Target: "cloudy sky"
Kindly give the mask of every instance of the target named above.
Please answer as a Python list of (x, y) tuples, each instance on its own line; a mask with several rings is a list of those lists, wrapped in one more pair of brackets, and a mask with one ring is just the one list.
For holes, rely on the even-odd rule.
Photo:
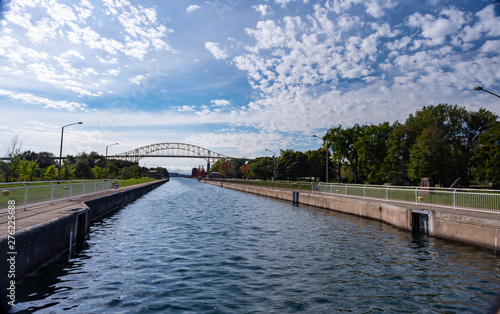
[[(322, 143), (311, 134), (323, 135), (331, 126), (401, 121), (424, 105), (455, 104), (474, 110), (484, 107), (500, 115), (500, 102), (493, 95), (472, 90), (477, 84), (494, 92), (500, 92), (500, 8), (498, 1), (474, 0), (325, 0), (262, 0), (258, 1), (226, 0), (203, 1), (131, 0), (0, 0), (0, 148), (8, 147), (13, 136), (19, 135), (24, 150), (59, 152), (61, 126), (79, 121), (84, 124), (65, 128), (64, 154), (95, 151), (104, 154), (106, 145), (116, 142), (121, 144), (109, 148), (112, 154), (155, 143), (178, 142), (198, 145), (229, 156), (250, 157), (269, 155), (264, 149), (276, 151), (289, 148), (302, 151), (319, 148)], [(146, 159), (140, 164), (167, 166), (170, 171), (188, 170), (205, 162), (197, 159)]]

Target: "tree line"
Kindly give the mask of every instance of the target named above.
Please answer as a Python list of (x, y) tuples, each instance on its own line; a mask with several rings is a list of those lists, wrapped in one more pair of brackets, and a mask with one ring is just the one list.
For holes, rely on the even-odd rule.
[[(328, 150), (328, 173), (329, 181), (373, 184), (410, 185), (419, 185), (421, 178), (429, 177), (437, 184), (444, 187), (455, 186), (468, 187), (475, 182), (487, 182), (496, 188), (500, 188), (500, 123), (497, 115), (482, 108), (477, 111), (470, 111), (456, 105), (440, 104), (436, 106), (426, 106), (408, 117), (404, 123), (399, 122), (364, 125), (356, 124), (350, 127), (338, 126), (330, 129), (323, 137), (324, 144), (322, 148), (305, 152), (282, 150), (275, 161), (277, 179), (318, 178), (324, 182), (326, 175), (326, 154)], [(214, 164), (210, 171), (217, 171), (223, 176), (233, 176), (250, 178), (269, 179), (273, 177), (273, 157), (259, 157), (249, 162), (239, 161), (224, 161)]]
[[(122, 160), (109, 160), (106, 162), (105, 156), (99, 154), (94, 151), (90, 153), (81, 152), (75, 156), (71, 155), (67, 155), (61, 167), (61, 180), (84, 179), (101, 179), (105, 178), (122, 179), (140, 178), (148, 175), (149, 168), (141, 167), (136, 163)], [(20, 142), (17, 136), (12, 139), (11, 145), (7, 149), (7, 157), (11, 160), (5, 161), (0, 161), (0, 180), (7, 182), (22, 181), (57, 180), (59, 169), (59, 161), (52, 152), (44, 152), (22, 151)], [(168, 169), (161, 167), (153, 168), (165, 177), (169, 177)]]

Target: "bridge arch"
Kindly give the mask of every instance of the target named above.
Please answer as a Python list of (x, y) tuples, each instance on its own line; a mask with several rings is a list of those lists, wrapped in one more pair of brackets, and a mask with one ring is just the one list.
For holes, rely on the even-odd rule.
[(111, 159), (119, 159), (137, 162), (143, 158), (158, 157), (181, 158), (204, 158), (207, 162), (207, 166), (209, 169), (209, 164), (220, 159), (232, 159), (232, 157), (220, 154), (205, 148), (199, 146), (183, 143), (159, 143), (155, 144), (152, 144), (141, 147), (122, 153), (107, 157)]

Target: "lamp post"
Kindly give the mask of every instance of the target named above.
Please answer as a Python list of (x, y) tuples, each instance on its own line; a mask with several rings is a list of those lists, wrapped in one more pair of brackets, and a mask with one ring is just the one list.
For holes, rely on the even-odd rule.
[(474, 90), (479, 91), (483, 91), (491, 94), (495, 96), (500, 98), (500, 96), (494, 93), (487, 90), (483, 89), (484, 88), (480, 86), (476, 86), (475, 88), (474, 86)]
[(272, 151), (268, 149), (265, 150), (268, 151), (272, 153), (273, 153), (273, 182), (275, 182), (275, 152)]
[(106, 146), (105, 164), (105, 172), (104, 179), (108, 178), (107, 177), (107, 161), (108, 151), (108, 147), (115, 145), (117, 145), (120, 143), (116, 142), (118, 143), (114, 143)]
[[(329, 155), (327, 141), (325, 141), (326, 155), (326, 173), (325, 182), (327, 183), (329, 182), (328, 177), (328, 160)], [(322, 139), (322, 138), (316, 135), (313, 135), (313, 137), (314, 137)]]
[(61, 135), (60, 152), (59, 163), (58, 180), (59, 182), (61, 179), (61, 174), (62, 160), (62, 156), (63, 138), (64, 128), (68, 126), (74, 125), (77, 124), (84, 124), (81, 122), (76, 122), (78, 123), (67, 124), (69, 125), (64, 125), (62, 128)]

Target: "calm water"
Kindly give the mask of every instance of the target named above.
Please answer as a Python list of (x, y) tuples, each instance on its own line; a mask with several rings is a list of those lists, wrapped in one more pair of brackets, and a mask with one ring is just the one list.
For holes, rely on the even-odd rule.
[(487, 313), (492, 311), (500, 290), (500, 260), (493, 252), (435, 239), (414, 239), (411, 234), (379, 222), (319, 209), (305, 207), (208, 185), (187, 179), (173, 179), (168, 183), (93, 225), (90, 237), (84, 249), (53, 262), (25, 280), (17, 288), (18, 303), (13, 312), (126, 313), (171, 312), (222, 313), (235, 312), (286, 312), (421, 313)]

